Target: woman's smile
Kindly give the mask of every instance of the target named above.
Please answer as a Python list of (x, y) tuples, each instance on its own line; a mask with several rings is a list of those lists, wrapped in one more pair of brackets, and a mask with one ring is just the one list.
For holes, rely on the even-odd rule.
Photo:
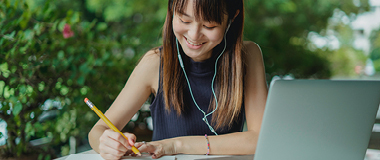
[(187, 46), (192, 49), (198, 49), (202, 47), (204, 43), (205, 44), (207, 42), (199, 43), (194, 43), (189, 40), (189, 39), (184, 36), (184, 37), (186, 41)]

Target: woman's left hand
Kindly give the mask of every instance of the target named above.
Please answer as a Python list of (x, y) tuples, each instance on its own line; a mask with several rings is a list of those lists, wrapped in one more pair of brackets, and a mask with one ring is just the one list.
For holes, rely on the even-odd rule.
[(141, 152), (146, 152), (152, 155), (152, 158), (155, 159), (159, 158), (162, 156), (167, 155), (171, 155), (176, 154), (176, 149), (174, 143), (170, 142), (172, 141), (167, 142), (161, 141), (155, 141), (151, 142), (141, 142), (135, 143), (135, 147)]

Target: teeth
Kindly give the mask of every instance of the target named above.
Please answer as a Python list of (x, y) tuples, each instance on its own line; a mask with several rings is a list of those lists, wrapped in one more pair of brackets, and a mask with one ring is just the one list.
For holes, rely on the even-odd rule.
[(204, 44), (203, 43), (195, 44), (189, 41), (188, 40), (186, 37), (186, 41), (190, 44), (196, 46)]

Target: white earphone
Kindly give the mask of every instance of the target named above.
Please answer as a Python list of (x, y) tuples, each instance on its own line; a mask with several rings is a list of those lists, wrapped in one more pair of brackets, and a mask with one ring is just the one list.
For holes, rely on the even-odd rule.
[[(211, 125), (209, 123), (207, 119), (207, 117), (217, 110), (218, 104), (218, 103), (214, 89), (214, 81), (216, 76), (217, 70), (217, 64), (218, 60), (224, 52), (226, 48), (226, 36), (232, 22), (233, 21), (229, 21), (229, 23), (225, 32), (224, 36), (224, 40), (225, 44), (223, 49), (221, 53), (217, 58), (215, 64), (215, 70), (214, 75), (212, 81), (211, 87), (213, 95), (215, 99), (215, 104), (216, 106), (214, 110), (207, 114), (206, 113), (206, 112), (201, 109), (200, 108), (195, 100), (195, 99), (192, 92), (191, 86), (188, 79), (184, 66), (181, 55), (180, 55), (178, 43), (178, 39), (176, 37), (176, 43), (178, 59), (181, 67), (184, 73), (189, 89), (192, 99), (198, 110), (202, 112), (204, 116), (202, 119), (207, 125), (209, 127), (210, 131), (214, 133), (216, 135), (218, 135)], [(174, 15), (173, 16), (174, 18)]]

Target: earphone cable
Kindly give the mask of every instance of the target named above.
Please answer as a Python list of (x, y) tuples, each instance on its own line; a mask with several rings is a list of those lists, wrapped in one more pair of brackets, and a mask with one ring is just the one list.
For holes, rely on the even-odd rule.
[(217, 71), (217, 63), (219, 59), (224, 52), (226, 48), (226, 36), (229, 29), (231, 23), (229, 23), (229, 24), (224, 35), (224, 38), (225, 44), (223, 49), (219, 56), (217, 58), (215, 64), (215, 70), (211, 85), (212, 92), (215, 100), (215, 109), (207, 114), (199, 107), (193, 95), (190, 83), (186, 73), (182, 59), (179, 51), (178, 40), (176, 37), (176, 45), (177, 49), (178, 57), (180, 64), (185, 76), (185, 78), (189, 87), (189, 91), (193, 101), (196, 106), (198, 110), (202, 112), (204, 116), (202, 119), (206, 124), (209, 128), (211, 132), (212, 132), (216, 135), (218, 135), (211, 125), (209, 123), (207, 119), (207, 117), (216, 111), (218, 107), (218, 103), (216, 95), (214, 89), (214, 82), (216, 77)]

